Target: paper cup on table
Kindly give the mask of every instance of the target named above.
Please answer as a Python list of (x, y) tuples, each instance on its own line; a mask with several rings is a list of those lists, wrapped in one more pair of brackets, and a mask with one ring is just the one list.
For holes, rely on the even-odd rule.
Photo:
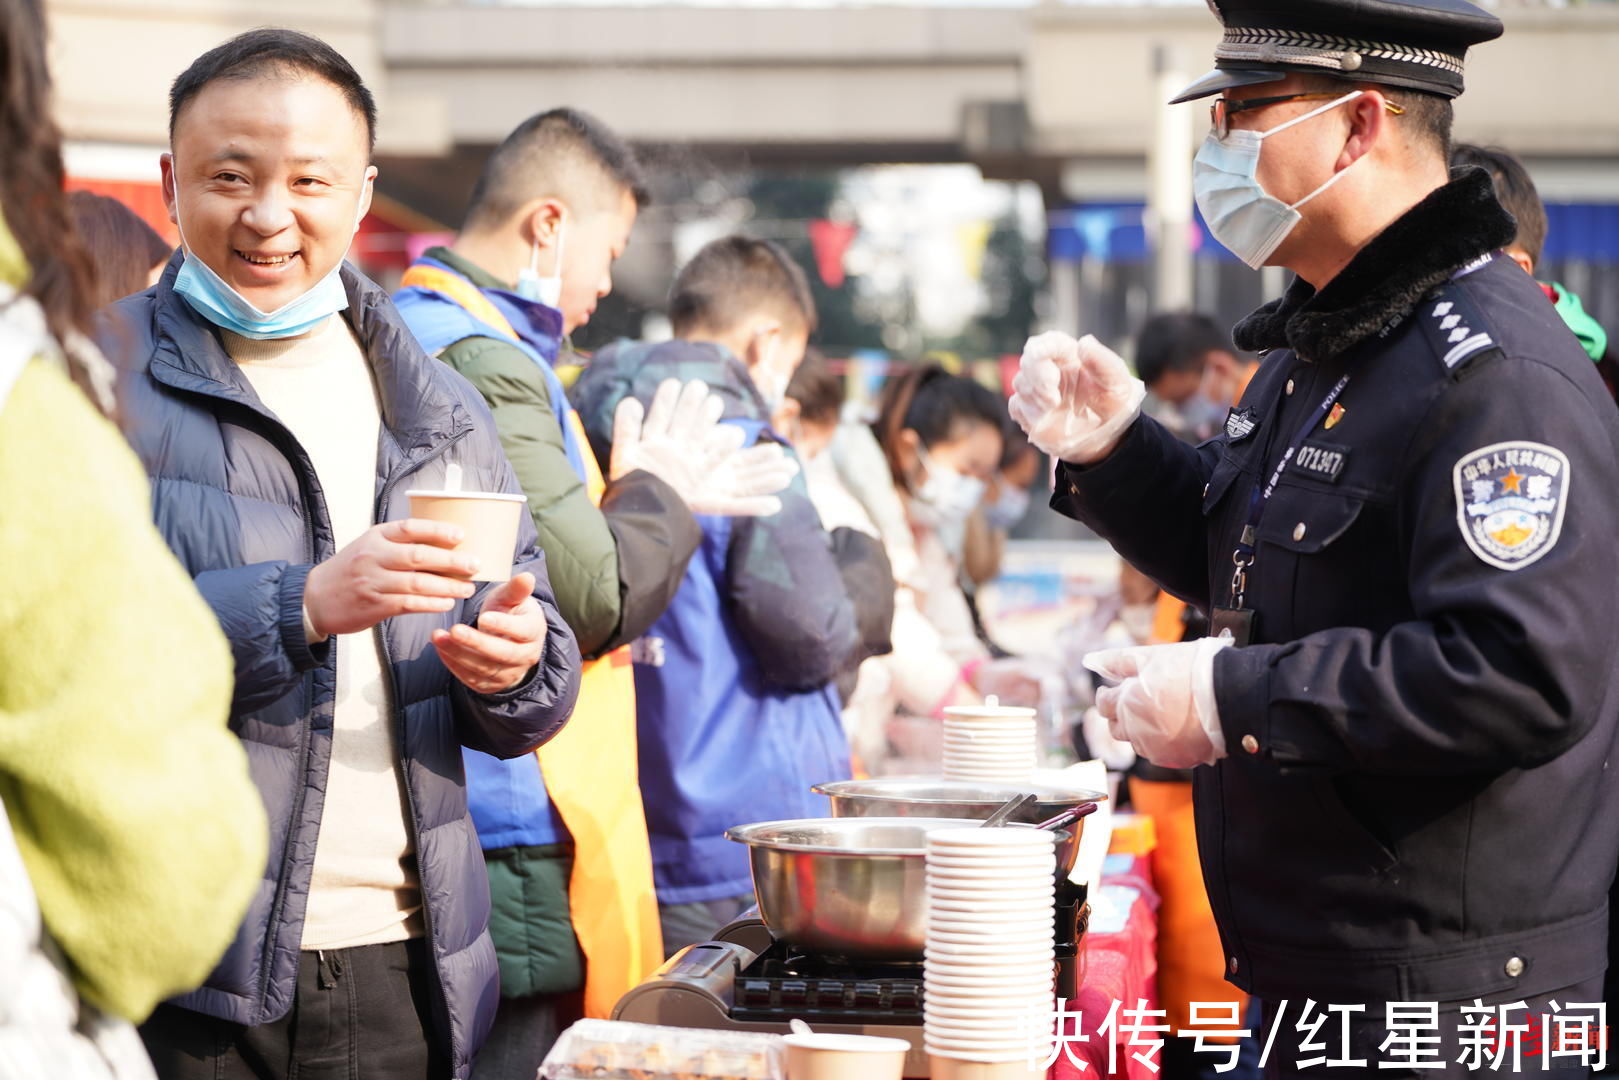
[(939, 1054), (930, 1054), (930, 1073), (934, 1080), (1042, 1080), (1046, 1075), (1045, 1068), (1030, 1068), (1027, 1062), (1022, 1060), (1007, 1062), (991, 1063), (963, 1060)]
[(906, 1040), (851, 1035), (814, 1033), (810, 1034), (791, 1034), (783, 1037), (787, 1048), (787, 1080), (901, 1080), (906, 1056), (911, 1046)]
[(929, 834), (926, 855), (928, 926), (924, 956), (924, 1043), (934, 1062), (935, 1075), (982, 1076), (991, 1080), (1040, 1074), (1029, 1066), (1048, 1057), (1054, 1016), (1054, 916), (1055, 834), (1036, 829), (1005, 828), (939, 830)]
[(987, 705), (951, 707), (944, 710), (943, 731), (942, 772), (946, 779), (968, 781), (1018, 784), (1028, 782), (1038, 765), (1039, 741), (1035, 709)]
[(481, 581), (505, 581), (510, 579), (519, 526), (527, 500), (526, 496), (506, 493), (451, 490), (411, 490), (406, 492), (413, 517), (456, 525), (464, 531), (464, 538), (454, 549), (458, 554), (471, 555), (478, 559), (479, 568), (471, 579)]

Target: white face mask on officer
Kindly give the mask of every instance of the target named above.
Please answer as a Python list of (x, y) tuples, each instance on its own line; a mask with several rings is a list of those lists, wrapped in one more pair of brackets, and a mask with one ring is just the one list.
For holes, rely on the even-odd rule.
[(1222, 139), (1212, 130), (1197, 153), (1193, 167), (1194, 199), (1214, 238), (1254, 270), (1260, 269), (1302, 218), (1299, 209), (1338, 181), (1353, 164), (1337, 172), (1310, 194), (1290, 205), (1267, 193), (1256, 177), (1263, 139), (1329, 111), (1364, 94), (1357, 90), (1263, 132), (1230, 129)]

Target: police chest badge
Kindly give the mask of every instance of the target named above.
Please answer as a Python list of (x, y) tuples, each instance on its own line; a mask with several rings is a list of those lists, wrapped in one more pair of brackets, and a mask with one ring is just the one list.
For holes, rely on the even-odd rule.
[(1569, 461), (1564, 454), (1553, 447), (1531, 442), (1504, 442), (1482, 448), (1465, 455), (1453, 468), (1459, 527), (1470, 548), (1485, 563), (1504, 570), (1517, 570), (1538, 560), (1556, 545), (1563, 525), (1569, 487)]

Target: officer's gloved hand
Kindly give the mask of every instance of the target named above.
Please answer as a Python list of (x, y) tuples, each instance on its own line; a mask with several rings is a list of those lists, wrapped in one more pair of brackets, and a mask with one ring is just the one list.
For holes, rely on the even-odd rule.
[(1036, 446), (1060, 460), (1082, 466), (1099, 461), (1112, 452), (1139, 414), (1146, 393), (1144, 384), (1132, 375), (1123, 360), (1089, 334), (1078, 340), (1060, 332), (1049, 332), (1030, 339), (1022, 355), (1019, 372), (1014, 378), (1009, 411)]
[(743, 450), (744, 433), (738, 426), (720, 424), (724, 403), (699, 379), (682, 384), (671, 378), (659, 385), (649, 409), (644, 409), (636, 398), (624, 398), (615, 411), (609, 479), (615, 481), (638, 469), (654, 474), (671, 486), (695, 514), (734, 516), (768, 516), (782, 509), (777, 494), (786, 488), (799, 468), (777, 443), (765, 443)]
[(1120, 680), (1120, 686), (1099, 688), (1096, 708), (1108, 720), (1112, 736), (1129, 742), (1144, 758), (1167, 768), (1186, 768), (1213, 763), (1227, 755), (1213, 685), (1213, 657), (1230, 642), (1215, 637), (1197, 641), (1106, 650), (1089, 654), (1083, 660), (1086, 667), (1107, 679)]

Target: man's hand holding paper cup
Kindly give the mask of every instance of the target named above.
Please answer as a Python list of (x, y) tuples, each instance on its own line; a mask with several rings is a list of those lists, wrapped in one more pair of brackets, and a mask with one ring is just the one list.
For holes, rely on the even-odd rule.
[(510, 573), (526, 496), (499, 492), (462, 491), (460, 467), (448, 465), (445, 490), (408, 492), (413, 517), (376, 525), (310, 572), (305, 587), (305, 628), (311, 641), (368, 630), (388, 618), (411, 613), (446, 613), (477, 594), (477, 581), (500, 582), (488, 591), (474, 626), (463, 624), (433, 631), (433, 643), (447, 669), (470, 689), (485, 694), (501, 693), (520, 684), (542, 657), (548, 629), (543, 610), (532, 594), (536, 583), (533, 573)]

